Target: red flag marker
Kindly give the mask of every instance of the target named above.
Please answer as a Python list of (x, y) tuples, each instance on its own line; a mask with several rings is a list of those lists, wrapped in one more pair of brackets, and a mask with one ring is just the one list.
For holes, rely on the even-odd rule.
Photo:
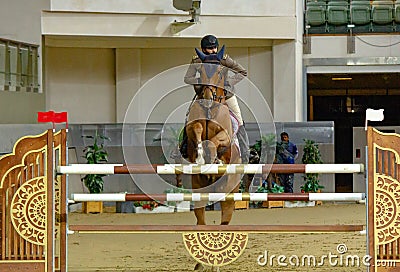
[(55, 127), (54, 123), (66, 123), (66, 127), (68, 130), (68, 123), (67, 112), (60, 112), (58, 113), (53, 111), (49, 111), (47, 112), (38, 112), (38, 117), (37, 121), (40, 123), (44, 123), (51, 122), (53, 125), (53, 130)]

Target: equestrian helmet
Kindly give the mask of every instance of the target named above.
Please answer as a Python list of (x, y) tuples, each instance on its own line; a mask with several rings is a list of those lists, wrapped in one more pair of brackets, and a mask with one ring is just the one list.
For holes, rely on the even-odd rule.
[(212, 48), (217, 47), (219, 46), (218, 39), (213, 35), (205, 35), (201, 40), (201, 48)]

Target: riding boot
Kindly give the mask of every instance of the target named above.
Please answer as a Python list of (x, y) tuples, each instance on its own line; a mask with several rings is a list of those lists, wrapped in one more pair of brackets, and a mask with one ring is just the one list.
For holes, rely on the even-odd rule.
[(188, 138), (186, 133), (186, 129), (184, 129), (183, 132), (182, 142), (180, 143), (179, 148), (180, 153), (183, 159), (184, 158), (188, 158)]
[(242, 163), (248, 163), (249, 161), (249, 142), (247, 133), (245, 129), (244, 125), (238, 127), (237, 137), (239, 142), (239, 146), (241, 154)]

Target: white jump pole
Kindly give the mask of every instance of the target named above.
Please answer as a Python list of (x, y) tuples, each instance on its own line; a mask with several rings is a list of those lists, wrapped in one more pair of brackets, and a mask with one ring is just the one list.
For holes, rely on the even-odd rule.
[(58, 166), (57, 169), (57, 173), (64, 174), (79, 174), (83, 175), (90, 174), (102, 174), (109, 175), (114, 174), (114, 169), (119, 166), (123, 166), (123, 164), (70, 164), (72, 165), (64, 166)]
[(249, 201), (287, 200), (294, 201), (296, 200), (307, 201), (359, 201), (365, 199), (365, 193), (303, 193), (299, 194), (285, 193), (227, 193), (229, 194), (221, 193), (190, 193), (186, 194), (182, 193), (154, 194), (150, 195), (140, 194), (114, 193), (84, 194), (76, 193), (71, 195), (70, 201), (80, 202), (85, 201), (85, 202), (92, 201), (113, 201), (117, 202), (150, 200), (169, 201), (174, 201), (178, 202), (183, 201), (224, 201), (229, 200), (240, 201), (244, 200)]
[(304, 173), (308, 174), (317, 173), (364, 173), (364, 164), (206, 164), (202, 165), (194, 164), (175, 164), (153, 165), (133, 165), (111, 164), (72, 164), (67, 166), (57, 166), (57, 174), (104, 174), (108, 175), (115, 174), (249, 174), (278, 173)]

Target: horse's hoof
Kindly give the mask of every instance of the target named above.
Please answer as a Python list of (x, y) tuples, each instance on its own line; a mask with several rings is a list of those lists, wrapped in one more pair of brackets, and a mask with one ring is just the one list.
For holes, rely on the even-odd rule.
[(201, 264), (202, 263), (197, 263), (195, 266), (194, 270), (196, 271), (211, 272), (218, 272), (220, 271), (219, 267), (215, 267), (209, 266), (207, 267)]
[(194, 268), (195, 271), (204, 271), (204, 269), (205, 269), (203, 265), (199, 263), (197, 263)]
[(223, 161), (217, 158), (216, 158), (214, 162), (214, 164), (218, 164), (222, 165), (225, 163)]

